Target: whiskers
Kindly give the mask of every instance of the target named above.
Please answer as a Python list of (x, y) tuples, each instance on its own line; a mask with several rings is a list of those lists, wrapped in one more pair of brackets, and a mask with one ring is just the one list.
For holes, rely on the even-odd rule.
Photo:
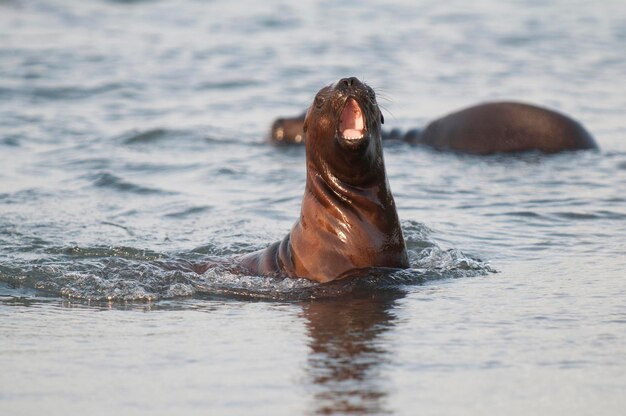
[(390, 97), (390, 96), (386, 94), (384, 90), (380, 88), (372, 88), (375, 92), (378, 105), (382, 111), (383, 109), (385, 113), (388, 114), (395, 120), (396, 118), (395, 116), (387, 106), (381, 103), (381, 101), (387, 103), (393, 103), (393, 101)]

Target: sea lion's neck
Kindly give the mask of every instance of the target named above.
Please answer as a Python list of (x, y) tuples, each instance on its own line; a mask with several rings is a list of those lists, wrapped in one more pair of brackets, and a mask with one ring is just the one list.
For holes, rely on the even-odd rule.
[(306, 190), (322, 205), (328, 207), (333, 207), (338, 210), (342, 211), (346, 210), (360, 212), (364, 211), (368, 212), (373, 211), (384, 210), (395, 207), (388, 205), (393, 204), (393, 199), (389, 190), (389, 186), (384, 172), (373, 180), (369, 180), (362, 184), (350, 184), (343, 181), (339, 178), (328, 171), (324, 172), (319, 172), (315, 169), (310, 169), (307, 176)]
[[(309, 169), (307, 173), (307, 181), (300, 218), (291, 233), (291, 244), (295, 246), (292, 258), (294, 267), (298, 275), (305, 276), (321, 282), (335, 279), (353, 270), (371, 267), (388, 267), (397, 268), (408, 267), (406, 249), (393, 198), (384, 174), (376, 181), (369, 182), (366, 187), (346, 183), (331, 175), (322, 173)], [(302, 253), (316, 252), (314, 259)]]

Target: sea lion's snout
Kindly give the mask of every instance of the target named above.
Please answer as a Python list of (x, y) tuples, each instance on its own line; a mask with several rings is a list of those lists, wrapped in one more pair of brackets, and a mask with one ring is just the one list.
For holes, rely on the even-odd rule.
[(338, 93), (343, 96), (357, 96), (368, 90), (368, 87), (364, 84), (356, 77), (341, 78), (337, 83), (332, 86), (334, 91)]
[(363, 85), (359, 79), (355, 77), (351, 77), (347, 78), (344, 78), (340, 80), (337, 84), (338, 87), (349, 87), (347, 88), (354, 87), (362, 87)]
[(339, 112), (338, 116), (336, 137), (339, 142), (344, 148), (352, 149), (360, 148), (362, 144), (366, 142), (369, 137), (368, 127), (368, 110), (371, 105), (368, 87), (355, 77), (341, 78), (333, 87), (334, 92), (337, 100), (340, 100), (337, 109)]

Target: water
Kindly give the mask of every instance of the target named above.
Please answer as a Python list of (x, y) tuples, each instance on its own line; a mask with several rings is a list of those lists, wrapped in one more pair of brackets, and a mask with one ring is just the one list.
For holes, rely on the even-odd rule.
[[(173, 414), (364, 414), (622, 414), (626, 408), (626, 245), (626, 148), (623, 110), (626, 106), (626, 6), (621, 2), (432, 2), (236, 2), (8, 1), (0, 1), (0, 411), (4, 414), (66, 413)], [(274, 117), (300, 114), (321, 86), (354, 74), (377, 89), (388, 127), (415, 128), (440, 115), (484, 100), (515, 99), (550, 106), (579, 119), (597, 139), (601, 151), (480, 157), (435, 152), (402, 144), (385, 146), (388, 175), (408, 244), (412, 269), (391, 274), (373, 274), (355, 282), (320, 287), (305, 280), (279, 280), (239, 274), (227, 260), (282, 238), (298, 216), (304, 184), (304, 150), (272, 147), (263, 140)], [(186, 263), (218, 259), (220, 266), (201, 276), (185, 267)]]

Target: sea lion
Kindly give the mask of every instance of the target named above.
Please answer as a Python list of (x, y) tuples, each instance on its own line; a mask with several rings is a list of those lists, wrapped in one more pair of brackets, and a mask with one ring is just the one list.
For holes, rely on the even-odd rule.
[[(383, 141), (400, 140), (417, 145), (426, 145), (439, 150), (448, 150), (476, 154), (509, 153), (536, 150), (548, 153), (554, 153), (567, 150), (596, 149), (597, 145), (593, 138), (581, 124), (569, 117), (552, 110), (516, 102), (494, 102), (472, 106), (432, 121), (423, 129), (412, 129), (404, 133), (396, 129), (382, 132)], [(281, 130), (272, 130), (271, 140), (276, 141), (275, 132), (281, 132), (281, 142), (299, 143), (303, 141), (302, 122), (297, 118), (284, 118), (276, 121), (274, 125), (287, 126)]]
[(508, 153), (535, 150), (547, 153), (554, 153), (567, 150), (592, 149), (598, 148), (595, 141), (580, 123), (564, 115), (548, 109), (516, 102), (495, 102), (477, 105), (455, 112), (430, 123), (421, 132), (411, 131), (405, 135), (405, 141), (427, 145), (440, 150), (448, 150), (476, 154)]
[(320, 282), (326, 282), (341, 278), (357, 270), (368, 268), (409, 268), (405, 243), (386, 175), (382, 149), (381, 132), (382, 114), (377, 104), (374, 91), (355, 77), (341, 79), (336, 84), (321, 88), (306, 114), (303, 129), (306, 133), (306, 183), (300, 217), (286, 237), (264, 249), (241, 257), (239, 262), (253, 274), (301, 277)]
[(269, 137), (272, 142), (276, 144), (304, 144), (304, 132), (303, 128), (306, 112), (298, 116), (294, 117), (278, 118), (272, 124)]

